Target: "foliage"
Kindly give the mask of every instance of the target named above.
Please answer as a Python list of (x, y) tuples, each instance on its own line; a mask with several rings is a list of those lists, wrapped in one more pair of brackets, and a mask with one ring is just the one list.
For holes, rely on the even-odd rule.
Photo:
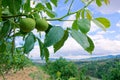
[(102, 77), (103, 80), (119, 80), (120, 78), (120, 59), (118, 63), (117, 60), (112, 68), (111, 66), (108, 70), (109, 73), (107, 74), (103, 74)]
[(60, 78), (63, 80), (67, 80), (71, 77), (75, 77), (78, 73), (77, 71), (77, 67), (74, 63), (70, 62), (65, 59), (61, 58), (59, 58), (59, 59), (53, 62), (49, 62), (46, 66), (46, 71), (52, 76), (54, 77), (52, 78), (56, 78), (55, 79), (59, 77)]
[(90, 61), (86, 62), (83, 64), (81, 64), (77, 62), (78, 65), (83, 65), (78, 67), (82, 68), (80, 69), (84, 69), (85, 67), (86, 70), (86, 74), (90, 76), (98, 78), (104, 80), (119, 80), (120, 74), (119, 76), (120, 70), (120, 59), (119, 58), (116, 58), (112, 59), (98, 61)]
[[(15, 55), (12, 54), (18, 54), (17, 57), (18, 57), (19, 53), (15, 51), (19, 50), (21, 53), (19, 54), (29, 54), (32, 49), (34, 48), (34, 44), (37, 42), (39, 43), (40, 53), (41, 58), (45, 58), (46, 62), (49, 60), (49, 52), (48, 48), (51, 46), (53, 46), (54, 50), (54, 52), (56, 52), (63, 46), (69, 35), (77, 41), (83, 48), (85, 50), (91, 54), (94, 49), (94, 44), (92, 40), (87, 34), (89, 31), (91, 26), (91, 22), (93, 22), (104, 30), (105, 30), (110, 27), (110, 23), (109, 20), (103, 17), (99, 17), (95, 18), (92, 16), (91, 12), (87, 7), (92, 3), (96, 1), (97, 6), (101, 6), (103, 1), (105, 4), (109, 4), (109, 0), (92, 0), (88, 1), (82, 0), (78, 0), (84, 4), (83, 8), (79, 8), (77, 11), (73, 12), (72, 12), (71, 8), (75, 0), (65, 0), (64, 3), (65, 4), (69, 3), (68, 2), (72, 3), (69, 6), (69, 8), (65, 15), (58, 17), (57, 18), (56, 13), (53, 8), (58, 6), (59, 0), (0, 0), (0, 54), (6, 55), (5, 52), (8, 55), (12, 55), (12, 57), (7, 57), (9, 61), (10, 60), (14, 60)], [(47, 30), (45, 28), (45, 31), (40, 31), (38, 30), (37, 34), (41, 33), (41, 32), (45, 33), (44, 38), (44, 40), (39, 36), (36, 35), (36, 32), (32, 31), (38, 29), (34, 28), (37, 20), (39, 19), (43, 19), (43, 18), (47, 21), (68, 21), (70, 20), (65, 20), (65, 18), (71, 16), (71, 15), (75, 15), (77, 19), (73, 20), (73, 25), (69, 28), (65, 29), (65, 30), (60, 26), (53, 25), (49, 23)], [(16, 42), (16, 38), (21, 38), (23, 43), (22, 45), (17, 45)], [(28, 27), (26, 23), (27, 23), (33, 26), (28, 30), (24, 30), (25, 28), (23, 29), (23, 26)], [(21, 25), (21, 19), (25, 18), (24, 24), (24, 26), (22, 21), (22, 28)], [(1, 58), (0, 57), (1, 61), (5, 61), (7, 60), (5, 58)], [(6, 61), (3, 65), (8, 65)], [(14, 65), (19, 65), (15, 62), (14, 61), (12, 62), (16, 64)], [(29, 22), (26, 21), (26, 18), (29, 19)], [(46, 16), (42, 15), (44, 14), (48, 15)], [(12, 64), (10, 64), (10, 69)], [(22, 60), (22, 58), (20, 57), (21, 59), (19, 60)], [(3, 70), (2, 70), (3, 72), (5, 71)]]
[(79, 72), (78, 70), (79, 73), (77, 77), (78, 80), (91, 80), (89, 76), (87, 76), (87, 69), (85, 68), (80, 68)]
[(0, 63), (0, 76), (1, 74), (4, 78), (4, 74), (6, 74), (10, 71), (14, 71), (15, 72), (19, 70), (25, 68), (23, 67), (28, 66), (26, 65), (32, 62), (24, 55), (19, 53), (20, 54), (16, 53), (18, 54), (14, 53), (12, 56), (11, 54), (6, 52), (7, 53), (0, 53), (0, 60), (1, 58)]
[[(59, 0), (48, 0), (38, 1), (32, 0), (34, 1), (28, 0), (17, 0), (19, 1), (13, 0), (1, 0), (0, 3), (1, 1), (0, 9), (1, 7), (0, 16), (1, 19), (0, 24), (0, 44), (1, 42), (0, 47), (6, 46), (6, 44), (2, 45), (4, 43), (8, 42), (8, 40), (14, 44), (11, 44), (11, 46), (13, 46), (11, 53), (17, 48), (15, 44), (15, 38), (19, 37), (23, 38), (23, 42), (25, 41), (24, 45), (22, 45), (20, 46), (24, 49), (23, 52), (24, 53), (28, 54), (34, 47), (34, 43), (38, 41), (39, 42), (40, 42), (39, 48), (40, 46), (40, 51), (41, 57), (45, 57), (46, 61), (48, 61), (49, 57), (49, 52), (48, 47), (53, 46), (54, 46), (54, 52), (55, 52), (61, 48), (64, 44), (68, 37), (66, 35), (70, 34), (87, 52), (92, 53), (92, 52), (94, 49), (94, 44), (90, 37), (86, 34), (89, 32), (91, 25), (91, 21), (92, 21), (97, 25), (103, 29), (105, 30), (110, 27), (110, 21), (103, 17), (94, 18), (91, 13), (91, 12), (87, 7), (92, 3), (96, 1), (97, 6), (101, 6), (103, 1), (104, 1), (105, 4), (109, 4), (109, 0), (90, 0), (91, 1), (79, 0), (84, 4), (83, 8), (81, 8), (74, 12), (71, 12), (71, 8), (74, 2), (74, 0), (65, 0), (63, 4), (67, 4), (69, 2), (71, 3), (67, 12), (68, 13), (61, 17), (57, 17), (55, 12), (53, 9), (53, 7), (57, 7), (59, 2)], [(37, 36), (36, 35), (32, 30), (34, 27), (34, 31), (36, 29), (35, 26), (32, 26), (32, 29), (28, 30), (24, 30), (25, 29), (27, 28), (27, 24), (25, 23), (28, 23), (28, 25), (33, 23), (34, 22), (30, 22), (33, 19), (39, 23), (38, 20), (43, 19), (41, 18), (45, 19), (45, 24), (40, 23), (38, 26), (47, 24), (46, 21), (68, 21), (64, 19), (67, 17), (74, 14), (75, 16), (76, 14), (76, 19), (72, 21), (74, 22), (71, 28), (67, 28), (65, 31), (61, 26), (57, 26), (50, 24), (49, 25), (47, 30), (43, 31), (42, 32), (45, 32), (45, 38), (44, 42), (43, 39), (41, 42), (41, 38)], [(23, 23), (21, 28), (21, 22), (20, 22), (22, 18), (29, 19), (29, 24), (27, 21), (24, 21), (25, 25)], [(26, 39), (28, 36), (32, 38), (34, 37), (34, 39), (28, 39), (26, 42)], [(8, 51), (4, 48), (1, 52)], [(43, 16), (43, 14), (45, 14), (48, 16)], [(40, 31), (38, 30), (38, 33), (42, 31)], [(61, 46), (56, 46), (57, 44)], [(23, 33), (22, 29), (23, 30), (25, 31)], [(56, 34), (57, 36), (53, 35)], [(25, 26), (26, 28), (23, 27)], [(33, 35), (30, 35), (31, 34)], [(87, 44), (84, 44), (85, 43)]]

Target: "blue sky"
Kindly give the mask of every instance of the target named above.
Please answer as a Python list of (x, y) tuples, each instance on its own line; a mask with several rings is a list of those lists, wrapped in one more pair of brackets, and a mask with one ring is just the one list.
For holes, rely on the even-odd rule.
[[(110, 20), (111, 23), (111, 27), (105, 32), (106, 31), (102, 31), (102, 29), (98, 27), (92, 22), (91, 31), (90, 29), (89, 35), (93, 40), (95, 44), (95, 50), (94, 50), (92, 55), (91, 55), (85, 51), (83, 49), (75, 40), (70, 37), (68, 39), (65, 43), (63, 47), (56, 53), (53, 53), (53, 51), (52, 47), (49, 48), (50, 54), (50, 58), (57, 58), (62, 56), (62, 57), (66, 58), (79, 59), (92, 57), (96, 56), (113, 55), (120, 54), (120, 4), (119, 6), (120, 0), (110, 0), (110, 4), (106, 6), (104, 3), (102, 7), (98, 7), (93, 3), (87, 8), (91, 10), (94, 17), (105, 17)], [(70, 4), (70, 2), (67, 2), (69, 3), (65, 5), (63, 4), (64, 0), (59, 0), (59, 4), (57, 8), (54, 7), (54, 11), (57, 12), (58, 16), (57, 14), (58, 17), (63, 16), (66, 12)], [(34, 48), (34, 50), (32, 50), (29, 56), (33, 58), (35, 58), (39, 57), (39, 48), (37, 44), (36, 44)], [(68, 22), (64, 21), (66, 22), (49, 22), (55, 25), (59, 25), (63, 27), (63, 28), (70, 27), (72, 24), (72, 22)], [(72, 7), (71, 11), (74, 11), (84, 6), (82, 5), (84, 4), (80, 3), (80, 0), (79, 0), (75, 0), (75, 1)], [(67, 19), (74, 19), (75, 17), (76, 16), (72, 15), (66, 18)]]

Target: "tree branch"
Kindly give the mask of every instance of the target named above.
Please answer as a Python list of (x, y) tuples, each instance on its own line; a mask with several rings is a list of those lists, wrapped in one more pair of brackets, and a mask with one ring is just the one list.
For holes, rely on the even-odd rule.
[(72, 20), (62, 20), (64, 19), (60, 20), (56, 18), (57, 19), (45, 19), (48, 21), (57, 21), (55, 20), (62, 21), (74, 21), (74, 19)]
[[(59, 18), (47, 19), (45, 20), (52, 21), (57, 21), (55, 20), (60, 21), (75, 21), (73, 20), (63, 20), (64, 18), (74, 14), (81, 10), (81, 9), (78, 10), (74, 12), (70, 12), (70, 10), (74, 0), (72, 0), (72, 2), (71, 3), (67, 14)], [(2, 15), (2, 18), (10, 18), (22, 16), (28, 16), (25, 14), (18, 14), (20, 15), (7, 16)], [(82, 8), (83, 9), (89, 6), (94, 0), (91, 0), (89, 3)]]
[(66, 17), (72, 15), (78, 12), (82, 9), (84, 9), (88, 7), (94, 0), (91, 0), (89, 3), (82, 8), (74, 12), (72, 12), (61, 17), (60, 18), (48, 19), (46, 20), (52, 21), (56, 20), (61, 21), (69, 21), (67, 20), (62, 20)]
[(21, 14), (19, 15), (7, 16), (2, 15), (2, 18), (12, 18), (22, 16), (28, 16), (25, 14)]

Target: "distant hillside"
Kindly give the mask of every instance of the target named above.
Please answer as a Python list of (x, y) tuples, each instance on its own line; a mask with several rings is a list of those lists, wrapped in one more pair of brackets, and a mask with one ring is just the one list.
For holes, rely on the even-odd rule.
[(79, 59), (82, 61), (89, 61), (102, 60), (115, 58), (120, 58), (120, 55), (108, 55), (106, 56), (94, 57), (83, 59)]
[(96, 57), (87, 59), (81, 60), (75, 62), (79, 67), (79, 69), (85, 69), (87, 74), (87, 75), (98, 78), (104, 80), (120, 80), (120, 55), (112, 56), (114, 55), (108, 55), (110, 56)]
[[(91, 61), (96, 61), (108, 59), (119, 58), (120, 58), (120, 55), (106, 55), (108, 56), (104, 56), (94, 57), (82, 59), (67, 59), (68, 61), (79, 62), (80, 60), (81, 63), (85, 63)], [(32, 60), (32, 62), (37, 63), (44, 63), (42, 64), (46, 63), (45, 60), (41, 60), (41, 58), (35, 58), (30, 60)], [(51, 58), (48, 60), (53, 61), (54, 61), (58, 58)]]

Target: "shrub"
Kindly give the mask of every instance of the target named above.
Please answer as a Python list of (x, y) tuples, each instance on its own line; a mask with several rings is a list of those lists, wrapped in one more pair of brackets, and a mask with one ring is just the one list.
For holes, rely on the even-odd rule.
[(21, 69), (23, 69), (23, 67), (25, 67), (28, 63), (32, 62), (23, 54), (17, 53), (12, 54), (7, 52), (3, 52), (5, 53), (0, 53), (0, 60), (1, 58), (0, 65), (0, 75), (5, 75), (3, 74), (7, 73), (12, 70), (15, 72)]
[(59, 59), (53, 62), (49, 62), (46, 66), (46, 69), (49, 74), (55, 79), (59, 77), (56, 75), (58, 72), (59, 71), (61, 73), (60, 78), (63, 80), (67, 80), (71, 77), (76, 77), (77, 73), (78, 73), (77, 68), (77, 66), (72, 62), (67, 61), (66, 59), (60, 58)]
[(116, 68), (112, 68), (109, 70), (109, 74), (103, 75), (103, 80), (119, 80), (120, 78), (120, 69)]

